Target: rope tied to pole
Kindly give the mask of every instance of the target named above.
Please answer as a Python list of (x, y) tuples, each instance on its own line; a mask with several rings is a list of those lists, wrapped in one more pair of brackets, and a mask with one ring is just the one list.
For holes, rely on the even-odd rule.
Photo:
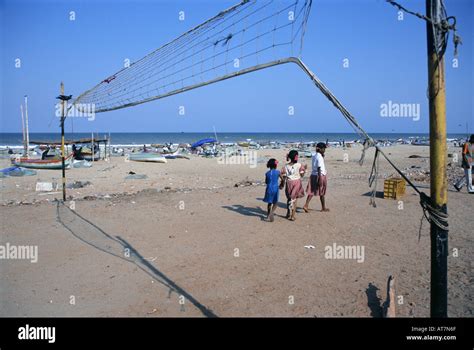
[(421, 191), (420, 196), (420, 204), (423, 210), (423, 214), (429, 223), (435, 225), (439, 228), (443, 230), (449, 230), (448, 218), (448, 214), (440, 207), (433, 204), (431, 198), (427, 195)]
[(379, 165), (379, 161), (378, 163), (379, 157), (379, 151), (378, 147), (376, 147), (376, 151), (374, 157), (373, 163), (370, 175), (369, 176), (369, 186), (372, 190), (371, 196), (370, 203), (373, 207), (376, 207), (375, 199), (376, 195), (377, 184)]
[(363, 143), (363, 149), (361, 155), (361, 157), (358, 162), (361, 167), (364, 163), (366, 152), (370, 147), (375, 146), (375, 145), (374, 141), (370, 138), (366, 138)]
[[(443, 36), (443, 42), (440, 46), (444, 48), (440, 54), (440, 56), (443, 56), (447, 41), (448, 41), (449, 33), (451, 30), (453, 33), (454, 56), (457, 57), (458, 50), (457, 52), (458, 45), (462, 44), (461, 37), (457, 34), (456, 23), (456, 17), (452, 16), (448, 16), (444, 5), (443, 0), (440, 0), (442, 11), (444, 18), (442, 18), (438, 21), (434, 19), (420, 13), (410, 10), (393, 0), (386, 0), (388, 3), (402, 11), (425, 21), (429, 23), (436, 29), (441, 32), (437, 34)], [(453, 22), (449, 23), (451, 19)]]

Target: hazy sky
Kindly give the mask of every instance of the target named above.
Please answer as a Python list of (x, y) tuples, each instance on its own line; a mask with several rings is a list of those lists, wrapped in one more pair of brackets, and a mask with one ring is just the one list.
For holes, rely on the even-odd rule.
[[(123, 67), (124, 58), (134, 61), (238, 1), (170, 0), (166, 1), (44, 0), (0, 0), (1, 112), (0, 132), (21, 132), (20, 106), (26, 93), (29, 97), (30, 132), (55, 132), (59, 130), (54, 108), (61, 80), (65, 82), (66, 94), (77, 96)], [(401, 22), (396, 9), (381, 0), (314, 0), (305, 38), (303, 60), (350, 110), (368, 132), (428, 132), (426, 33), (425, 22), (406, 14)], [(257, 72), (135, 107), (99, 114), (94, 121), (76, 118), (73, 122), (74, 131), (101, 132), (175, 132), (210, 131), (214, 125), (218, 132), (250, 131), (255, 132), (348, 132), (352, 130), (336, 109), (328, 102), (296, 65), (285, 65)], [(465, 132), (468, 121), (472, 133), (474, 124), (473, 91), (473, 19), (474, 5), (472, 0), (445, 0), (448, 14), (456, 16), (463, 44), (459, 49), (459, 68), (452, 68), (453, 48), (451, 41), (446, 54), (447, 109), (448, 133)], [(380, 116), (381, 104), (389, 102), (420, 104), (420, 118), (384, 118)], [(400, 0), (406, 7), (424, 13), (424, 1)], [(185, 11), (186, 21), (179, 21), (179, 11)], [(186, 115), (179, 115), (179, 106), (186, 106)], [(295, 115), (288, 115), (288, 106), (294, 106)], [(71, 131), (72, 119), (67, 121), (66, 130)], [(70, 11), (76, 12), (75, 21), (70, 20)], [(350, 66), (345, 69), (342, 61), (347, 58)], [(18, 57), (21, 61), (21, 68), (14, 67)]]

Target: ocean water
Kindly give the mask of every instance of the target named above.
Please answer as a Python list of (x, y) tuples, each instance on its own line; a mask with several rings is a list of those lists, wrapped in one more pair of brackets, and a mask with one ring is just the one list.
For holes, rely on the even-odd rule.
[[(353, 133), (264, 133), (241, 132), (237, 133), (217, 133), (218, 142), (229, 143), (243, 141), (250, 139), (257, 142), (269, 142), (273, 141), (286, 142), (333, 141), (353, 141), (361, 138), (357, 134)], [(187, 133), (110, 133), (111, 145), (133, 145), (173, 143), (192, 143), (204, 138), (214, 138), (214, 132)], [(377, 140), (391, 140), (415, 138), (428, 138), (428, 134), (418, 133), (419, 134), (403, 133), (371, 133), (370, 135)], [(22, 133), (0, 133), (0, 147), (22, 146)], [(51, 141), (60, 142), (60, 133), (30, 133), (30, 141)], [(91, 133), (66, 133), (66, 140), (74, 140), (91, 137)], [(466, 139), (466, 134), (449, 134), (447, 138)], [(95, 133), (93, 138), (107, 138), (109, 134), (105, 133)]]

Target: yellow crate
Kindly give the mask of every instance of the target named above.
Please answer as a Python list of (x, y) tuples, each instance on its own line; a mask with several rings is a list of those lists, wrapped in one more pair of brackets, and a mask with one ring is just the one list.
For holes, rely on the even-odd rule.
[(406, 184), (404, 179), (400, 178), (389, 178), (384, 181), (384, 198), (395, 199), (399, 199), (405, 194)]

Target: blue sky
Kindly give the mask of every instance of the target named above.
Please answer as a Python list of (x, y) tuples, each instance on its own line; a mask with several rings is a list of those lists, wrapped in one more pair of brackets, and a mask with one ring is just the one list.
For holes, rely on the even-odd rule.
[[(26, 93), (29, 97), (30, 132), (57, 132), (59, 123), (54, 116), (55, 97), (59, 94), (59, 82), (64, 81), (67, 94), (78, 95), (120, 69), (125, 58), (134, 61), (238, 1), (184, 0), (143, 1), (69, 0), (0, 0), (1, 111), (0, 132), (21, 132), (20, 106)], [(368, 132), (428, 132), (426, 33), (424, 22), (407, 14), (400, 22), (396, 9), (381, 0), (314, 0), (304, 44), (303, 60), (335, 94)], [(282, 65), (139, 106), (100, 114), (92, 122), (82, 117), (67, 121), (66, 130), (78, 132), (176, 132), (211, 131), (214, 125), (219, 132), (348, 132), (352, 130), (336, 109), (327, 101), (300, 69), (293, 65)], [(463, 43), (459, 50), (459, 68), (452, 68), (453, 50), (451, 41), (446, 54), (446, 73), (448, 133), (464, 133), (468, 121), (471, 133), (474, 129), (473, 86), (473, 23), (474, 2), (470, 0), (445, 0), (448, 14), (457, 17), (458, 27)], [(414, 121), (410, 118), (381, 118), (380, 105), (389, 101), (401, 103), (419, 103), (421, 108), (420, 121)], [(424, 12), (424, 1), (400, 0), (403, 5), (418, 12)], [(185, 11), (186, 21), (178, 21), (178, 11)], [(179, 106), (186, 106), (186, 116), (178, 115)], [(69, 11), (76, 11), (76, 21), (69, 21)], [(288, 115), (288, 106), (295, 106), (295, 115)], [(349, 68), (342, 67), (344, 58), (349, 58)], [(21, 58), (21, 68), (15, 68), (16, 58)]]

